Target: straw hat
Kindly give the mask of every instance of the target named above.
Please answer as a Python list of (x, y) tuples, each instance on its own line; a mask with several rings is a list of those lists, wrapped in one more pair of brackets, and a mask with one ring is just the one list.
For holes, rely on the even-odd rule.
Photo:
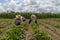
[(16, 15), (16, 18), (20, 18), (22, 16), (20, 15)]
[(37, 17), (33, 14), (32, 13), (31, 18), (35, 18)]

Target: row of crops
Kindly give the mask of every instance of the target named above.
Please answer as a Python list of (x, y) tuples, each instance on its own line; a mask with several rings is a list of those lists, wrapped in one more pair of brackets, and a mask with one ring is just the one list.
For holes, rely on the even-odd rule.
[(0, 40), (24, 40), (25, 36), (24, 31), (25, 31), (23, 27), (24, 26), (13, 26), (7, 30), (5, 34), (3, 34), (0, 38)]
[(32, 24), (33, 34), (33, 40), (52, 40), (50, 36), (49, 38), (48, 32), (47, 34), (44, 30), (40, 30), (39, 27), (39, 25), (35, 24)]
[(26, 18), (30, 18), (31, 13), (32, 14), (34, 14), (38, 17), (36, 18), (60, 18), (60, 13), (49, 13), (51, 12), (45, 13), (44, 12), (40, 13), (30, 12), (16, 12), (10, 11), (12, 12), (4, 12), (0, 13), (0, 18), (13, 18), (17, 15), (19, 14), (25, 17)]
[(57, 17), (57, 20), (54, 18), (52, 19), (45, 19), (44, 21), (44, 19), (40, 21), (40, 24), (44, 26), (46, 28), (52, 31), (58, 35), (59, 37), (60, 35), (59, 30), (60, 32), (59, 28), (60, 30), (60, 22), (56, 21), (58, 20), (59, 20)]
[[(6, 30), (5, 34), (4, 34), (0, 36), (0, 40), (25, 40), (26, 37), (25, 32), (26, 30), (24, 24), (23, 24), (19, 26), (12, 25), (12, 27), (7, 30)], [(31, 23), (32, 33), (32, 40), (52, 40), (52, 38), (48, 35), (49, 34), (44, 31), (45, 30), (40, 30), (38, 24)]]

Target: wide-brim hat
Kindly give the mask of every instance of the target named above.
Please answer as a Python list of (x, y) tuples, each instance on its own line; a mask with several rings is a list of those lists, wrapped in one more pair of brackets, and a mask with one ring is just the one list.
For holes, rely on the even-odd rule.
[(21, 15), (16, 15), (16, 19), (17, 18), (21, 17)]

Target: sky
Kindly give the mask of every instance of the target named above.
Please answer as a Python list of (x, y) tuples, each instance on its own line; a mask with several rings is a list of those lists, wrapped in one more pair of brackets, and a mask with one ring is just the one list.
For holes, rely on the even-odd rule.
[(60, 12), (60, 0), (0, 0), (0, 12), (13, 11), (20, 12), (24, 12), (22, 11), (27, 12), (31, 12), (29, 11), (34, 12)]

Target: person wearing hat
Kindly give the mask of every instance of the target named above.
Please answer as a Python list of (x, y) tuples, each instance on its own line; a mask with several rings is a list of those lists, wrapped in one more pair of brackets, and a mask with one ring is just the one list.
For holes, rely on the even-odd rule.
[(35, 15), (33, 14), (32, 14), (29, 21), (29, 24), (32, 22), (30, 21), (34, 21), (37, 25), (37, 19)]
[(14, 24), (16, 25), (20, 25), (22, 21), (25, 21), (26, 19), (20, 15), (16, 15), (16, 18), (14, 20)]

